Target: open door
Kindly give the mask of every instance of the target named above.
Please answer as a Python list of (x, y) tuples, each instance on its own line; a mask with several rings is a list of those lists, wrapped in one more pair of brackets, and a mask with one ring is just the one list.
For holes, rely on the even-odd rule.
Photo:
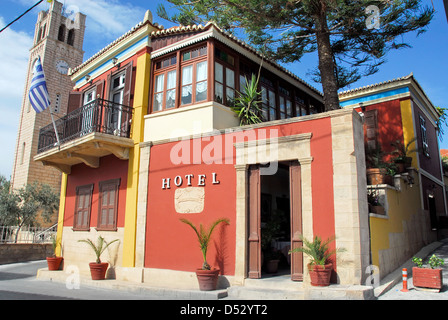
[[(298, 161), (291, 161), (289, 169), (290, 181), (290, 206), (291, 228), (291, 250), (303, 246), (303, 242), (300, 236), (302, 233), (302, 215), (301, 182), (301, 168)], [(299, 252), (291, 253), (291, 279), (294, 281), (303, 281), (303, 253)]]
[(254, 279), (259, 279), (261, 276), (261, 238), (260, 197), (261, 192), (260, 185), (260, 171), (259, 166), (255, 165), (249, 167), (249, 226), (248, 249), (249, 254), (248, 273), (248, 277)]

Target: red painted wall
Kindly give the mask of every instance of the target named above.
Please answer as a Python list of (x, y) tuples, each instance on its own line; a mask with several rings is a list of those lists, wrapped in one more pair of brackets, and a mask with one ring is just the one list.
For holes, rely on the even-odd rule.
[(99, 182), (119, 178), (121, 179), (119, 189), (117, 227), (124, 227), (124, 222), (126, 199), (127, 176), (128, 166), (128, 161), (119, 159), (112, 155), (111, 155), (100, 158), (100, 164), (99, 168), (93, 168), (89, 167), (84, 164), (72, 165), (71, 174), (68, 175), (67, 182), (66, 201), (64, 217), (64, 226), (73, 226), (74, 213), (76, 202), (76, 187), (90, 184), (94, 184), (92, 199), (90, 227), (97, 227), (98, 217)]
[[(202, 258), (196, 236), (190, 227), (180, 222), (179, 218), (187, 218), (196, 224), (203, 223), (207, 225), (219, 218), (224, 217), (230, 219), (230, 225), (226, 226), (222, 225), (216, 230), (209, 248), (207, 259), (210, 264), (221, 269), (223, 274), (232, 275), (235, 267), (236, 191), (235, 151), (233, 147), (233, 160), (231, 164), (205, 164), (203, 158), (200, 163), (187, 165), (183, 164), (173, 165), (170, 159), (170, 153), (176, 142), (154, 145), (151, 149), (149, 171), (145, 267), (188, 271), (192, 271), (202, 266)], [(332, 162), (331, 118), (324, 118), (315, 120), (269, 127), (255, 130), (257, 138), (263, 129), (278, 129), (278, 137), (312, 132), (311, 145), (312, 165), (313, 223), (314, 233), (326, 238), (334, 235), (333, 169)], [(173, 181), (176, 176), (182, 176), (184, 181), (182, 187), (186, 187), (185, 175), (193, 173), (192, 186), (197, 186), (197, 178), (199, 174), (205, 174), (207, 178), (205, 184), (205, 203), (203, 212), (195, 214), (177, 214), (174, 207), (174, 195), (176, 188)], [(207, 139), (190, 140), (191, 144), (201, 142), (201, 150), (221, 139), (228, 138), (228, 134)], [(163, 178), (171, 178), (171, 189), (162, 190), (162, 182)], [(211, 184), (213, 171), (216, 175), (221, 184), (215, 185)], [(269, 132), (261, 138), (270, 138)], [(231, 135), (240, 136), (240, 132)], [(190, 155), (191, 162), (194, 155)]]
[[(402, 143), (404, 142), (403, 133), (401, 111), (400, 104), (400, 100), (396, 99), (397, 100), (388, 101), (367, 106), (365, 110), (367, 111), (377, 109), (378, 111), (377, 117), (378, 129), (378, 142), (381, 146), (382, 150), (385, 154), (392, 152), (395, 148), (391, 144), (398, 140)], [(390, 155), (385, 155), (384, 160), (387, 161), (394, 157)], [(361, 108), (357, 108), (356, 111), (361, 113)]]

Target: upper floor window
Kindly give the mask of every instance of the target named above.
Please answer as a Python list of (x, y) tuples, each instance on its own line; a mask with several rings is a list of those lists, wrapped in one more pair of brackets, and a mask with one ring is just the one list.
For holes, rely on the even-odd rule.
[(429, 157), (430, 156), (429, 149), (428, 141), (427, 136), (426, 121), (421, 115), (419, 116), (420, 120), (420, 130), (422, 142), (422, 149), (424, 154)]
[(286, 89), (281, 86), (279, 86), (279, 101), (280, 119), (284, 119), (293, 117), (293, 113), (291, 99), (291, 95), (290, 91)]
[(159, 111), (163, 109), (170, 109), (175, 107), (176, 95), (176, 90), (177, 74), (176, 70), (170, 70), (172, 71), (167, 71), (156, 76), (155, 80), (154, 95), (153, 111)]
[(70, 29), (68, 33), (67, 41), (67, 45), (68, 44), (72, 46), (74, 45), (75, 36), (74, 33), (74, 29)]
[(64, 42), (65, 38), (65, 29), (66, 29), (64, 25), (62, 25), (59, 27), (58, 36), (58, 40)]
[(208, 72), (208, 61), (201, 61), (182, 67), (181, 96), (181, 105), (186, 105), (190, 104), (194, 102), (199, 102), (203, 101), (207, 99), (207, 90), (208, 82), (207, 84)]

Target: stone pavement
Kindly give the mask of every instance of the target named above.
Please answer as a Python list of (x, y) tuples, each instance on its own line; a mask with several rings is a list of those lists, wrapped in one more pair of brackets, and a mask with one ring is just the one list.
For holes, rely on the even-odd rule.
[[(416, 266), (410, 259), (400, 267), (386, 277), (378, 288), (375, 288), (375, 295), (378, 300), (448, 300), (448, 239), (444, 239), (437, 242), (432, 243), (418, 252), (415, 256), (421, 258), (425, 261), (433, 254), (434, 254), (443, 259), (445, 263), (443, 267), (442, 276), (444, 280), (442, 290), (438, 292), (413, 287), (412, 274), (412, 267)], [(402, 292), (403, 287), (402, 274), (402, 268), (407, 268), (408, 277), (407, 286), (408, 292)]]
[[(281, 277), (276, 277), (275, 282), (265, 278), (252, 283), (249, 278), (245, 287), (231, 287), (227, 289), (213, 291), (183, 290), (168, 288), (151, 287), (143, 283), (133, 283), (125, 281), (111, 280), (93, 281), (84, 277), (80, 278), (81, 285), (106, 289), (126, 291), (133, 294), (152, 295), (167, 299), (192, 300), (293, 300), (448, 300), (448, 245), (448, 238), (426, 246), (415, 255), (424, 259), (429, 257), (434, 253), (445, 260), (445, 264), (443, 268), (444, 285), (440, 293), (418, 290), (412, 284), (412, 268), (414, 264), (410, 259), (399, 268), (381, 280), (380, 285), (375, 288), (360, 285), (356, 286), (332, 285), (328, 287), (304, 287), (287, 279), (282, 281)], [(49, 271), (45, 268), (38, 271), (37, 279), (65, 283), (69, 274), (63, 271)], [(402, 268), (408, 268), (408, 292), (402, 292)]]

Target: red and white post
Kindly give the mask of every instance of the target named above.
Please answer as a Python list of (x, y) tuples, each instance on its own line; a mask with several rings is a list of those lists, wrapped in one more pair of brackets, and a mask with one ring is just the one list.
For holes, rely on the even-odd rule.
[(403, 288), (401, 291), (402, 292), (408, 292), (409, 290), (408, 291), (407, 280), (407, 269), (405, 268), (403, 268), (402, 271)]

